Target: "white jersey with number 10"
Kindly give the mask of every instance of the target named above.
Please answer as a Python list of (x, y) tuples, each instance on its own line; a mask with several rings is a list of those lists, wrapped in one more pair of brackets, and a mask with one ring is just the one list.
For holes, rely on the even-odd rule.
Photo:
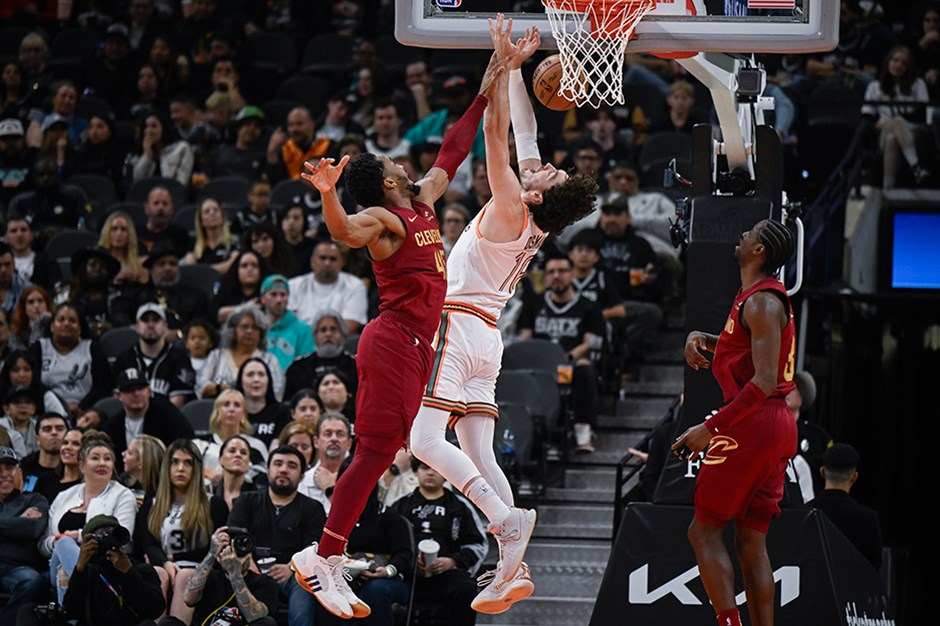
[(454, 246), (447, 260), (448, 285), (447, 290), (447, 301), (471, 305), (497, 318), (514, 292), (515, 287), (547, 236), (535, 225), (527, 206), (525, 209), (525, 221), (520, 235), (514, 242), (496, 243), (484, 239), (479, 229), (480, 222), (491, 203), (487, 203), (478, 215), (472, 220)]

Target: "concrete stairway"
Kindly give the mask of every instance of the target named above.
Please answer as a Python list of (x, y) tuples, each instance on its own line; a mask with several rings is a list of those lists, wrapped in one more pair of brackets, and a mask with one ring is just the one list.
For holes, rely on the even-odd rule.
[[(682, 349), (685, 334), (679, 330), (666, 330), (645, 362), (639, 368), (636, 380), (623, 384), (619, 399), (607, 402), (614, 409), (599, 417), (595, 453), (588, 455), (570, 455), (559, 473), (562, 479), (549, 485), (540, 500), (521, 503), (538, 509), (538, 524), (526, 555), (536, 588), (533, 597), (518, 603), (501, 615), (479, 615), (476, 623), (506, 626), (536, 625), (553, 626), (587, 626), (610, 553), (614, 510), (613, 503), (617, 464), (629, 447), (637, 444), (659, 420), (682, 388)], [(497, 551), (494, 543), (488, 559), (495, 565)], [(634, 479), (626, 489), (633, 487)]]

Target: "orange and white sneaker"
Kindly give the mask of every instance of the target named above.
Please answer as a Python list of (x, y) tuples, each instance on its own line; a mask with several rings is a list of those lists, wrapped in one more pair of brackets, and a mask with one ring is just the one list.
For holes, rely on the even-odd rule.
[(500, 562), (495, 570), (490, 570), (478, 578), (478, 584), (485, 587), (471, 603), (471, 608), (480, 613), (493, 614), (500, 614), (507, 610), (515, 603), (532, 595), (534, 588), (528, 567), (525, 563), (521, 563), (514, 576), (508, 580), (504, 580), (502, 574), (502, 563)]
[(514, 577), (523, 560), (526, 548), (533, 532), (537, 516), (536, 511), (532, 509), (527, 510), (511, 506), (509, 515), (499, 523), (489, 524), (489, 531), (496, 537), (499, 549), (499, 560), (504, 582)]
[(317, 554), (317, 545), (316, 543), (293, 555), (290, 566), (295, 573), (295, 579), (300, 587), (314, 595), (321, 605), (336, 616), (345, 619), (365, 617), (371, 613), (370, 607), (357, 597), (349, 586), (347, 580), (351, 578), (344, 566), (344, 559), (341, 554), (325, 558)]

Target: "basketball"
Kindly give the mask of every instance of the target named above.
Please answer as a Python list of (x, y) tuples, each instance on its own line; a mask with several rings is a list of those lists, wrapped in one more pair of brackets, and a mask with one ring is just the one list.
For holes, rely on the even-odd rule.
[(575, 103), (558, 94), (562, 76), (562, 65), (559, 55), (555, 54), (546, 58), (536, 67), (533, 77), (533, 90), (536, 97), (541, 104), (550, 109), (558, 111), (564, 111), (576, 107)]

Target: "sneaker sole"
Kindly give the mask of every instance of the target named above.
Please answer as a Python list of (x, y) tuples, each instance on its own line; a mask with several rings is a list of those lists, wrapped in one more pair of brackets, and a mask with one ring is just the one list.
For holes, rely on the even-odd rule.
[[(350, 606), (350, 611), (345, 611), (342, 605), (332, 602), (327, 602), (318, 592), (313, 590), (305, 578), (309, 578), (302, 575), (300, 569), (292, 559), (291, 562), (291, 568), (295, 573), (294, 577), (298, 585), (305, 591), (313, 595), (322, 606), (331, 613), (336, 616), (343, 619), (351, 619), (355, 614)], [(314, 566), (316, 568), (322, 566)]]
[(528, 581), (528, 584), (518, 584), (509, 589), (505, 595), (498, 599), (490, 599), (471, 603), (471, 607), (477, 612), (487, 614), (500, 614), (506, 611), (515, 603), (531, 596), (534, 591), (534, 584)]

